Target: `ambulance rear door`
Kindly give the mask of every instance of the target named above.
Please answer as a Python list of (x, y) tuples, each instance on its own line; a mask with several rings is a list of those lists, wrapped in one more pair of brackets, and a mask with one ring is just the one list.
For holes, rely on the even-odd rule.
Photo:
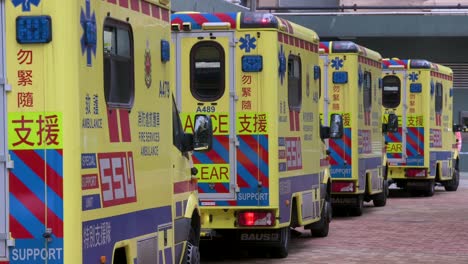
[(388, 162), (392, 165), (405, 165), (407, 157), (406, 152), (407, 144), (407, 123), (406, 123), (408, 111), (408, 102), (407, 81), (408, 75), (405, 70), (390, 70), (391, 74), (388, 74), (383, 77), (382, 103), (384, 108), (384, 123), (388, 123), (388, 115), (392, 113), (398, 115), (398, 132), (390, 132), (386, 133), (385, 138)]
[(235, 70), (234, 66), (235, 36), (233, 31), (206, 30), (202, 32), (183, 32), (173, 33), (173, 40), (176, 46), (176, 83), (177, 103), (184, 117), (183, 123), (185, 131), (189, 131), (195, 114), (201, 113), (210, 115), (213, 123), (214, 136), (213, 141), (213, 149), (204, 153), (194, 153), (194, 164), (198, 171), (198, 185), (199, 195), (202, 200), (202, 205), (210, 201), (223, 200), (235, 200), (237, 187), (236, 178), (236, 150), (237, 140), (235, 127), (236, 118)]
[(7, 131), (6, 128), (6, 120), (7, 116), (6, 111), (6, 94), (5, 83), (6, 79), (5, 74), (5, 57), (4, 34), (5, 30), (4, 25), (5, 25), (4, 14), (5, 1), (0, 1), (0, 27), (2, 34), (0, 34), (0, 58), (1, 62), (0, 67), (0, 112), (1, 116), (0, 121), (0, 205), (0, 262), (6, 258), (7, 249), (6, 244), (8, 237), (8, 228), (7, 219), (8, 211), (7, 196), (8, 192), (7, 187), (8, 186), (7, 175), (8, 175), (6, 165), (7, 152), (6, 143), (7, 145), (6, 136)]

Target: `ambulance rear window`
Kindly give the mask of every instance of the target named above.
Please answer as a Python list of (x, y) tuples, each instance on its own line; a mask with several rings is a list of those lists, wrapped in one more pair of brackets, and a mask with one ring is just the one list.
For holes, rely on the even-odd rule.
[(219, 99), (224, 94), (225, 88), (225, 55), (223, 47), (219, 43), (211, 41), (203, 41), (194, 45), (190, 53), (190, 83), (192, 95), (199, 101), (214, 101)]
[(401, 83), (400, 79), (396, 76), (392, 75), (388, 75), (383, 78), (382, 100), (382, 103), (385, 108), (395, 108), (399, 106), (400, 105), (401, 97)]
[(124, 22), (108, 18), (104, 21), (103, 42), (104, 66), (104, 89), (106, 102), (110, 108), (118, 108), (131, 109), (133, 105), (134, 93), (134, 74), (133, 37), (132, 30), (130, 25)]

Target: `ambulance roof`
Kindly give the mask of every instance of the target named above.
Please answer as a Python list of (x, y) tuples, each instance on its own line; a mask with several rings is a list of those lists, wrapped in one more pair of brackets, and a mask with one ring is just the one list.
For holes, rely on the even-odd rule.
[(401, 68), (408, 69), (430, 69), (437, 72), (443, 73), (448, 75), (452, 75), (452, 71), (449, 67), (422, 59), (402, 59), (394, 58), (390, 59), (385, 57), (382, 61), (382, 65), (383, 69)]
[(380, 54), (381, 53), (379, 53), (375, 51), (359, 45), (351, 41), (322, 41), (324, 42), (320, 42), (320, 47), (324, 52), (328, 54), (333, 53), (359, 53), (359, 54), (368, 58), (376, 60), (380, 60), (382, 58)]
[(190, 30), (203, 30), (203, 23), (229, 23), (229, 28), (232, 29), (270, 29), (279, 30), (302, 39), (317, 43), (319, 39), (318, 35), (312, 30), (268, 13), (262, 12), (239, 12), (217, 13), (184, 12), (178, 12), (171, 15), (171, 25), (179, 24), (182, 29), (184, 24), (190, 24)]

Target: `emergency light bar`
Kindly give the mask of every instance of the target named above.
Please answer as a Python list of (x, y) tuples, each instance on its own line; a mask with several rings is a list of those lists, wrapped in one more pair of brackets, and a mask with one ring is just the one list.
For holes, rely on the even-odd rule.
[(50, 42), (52, 38), (51, 16), (20, 16), (16, 18), (16, 38), (18, 43), (23, 44), (46, 43)]
[(393, 69), (402, 69), (406, 67), (403, 65), (389, 65), (388, 68)]
[(241, 19), (240, 27), (243, 28), (278, 28), (279, 25), (278, 20), (275, 16), (269, 13), (259, 13), (247, 12), (241, 14)]
[(429, 61), (425, 60), (410, 60), (410, 67), (414, 69), (430, 69), (431, 67), (431, 63)]
[(206, 22), (202, 24), (202, 29), (209, 30), (227, 30), (231, 28), (231, 24), (228, 22)]

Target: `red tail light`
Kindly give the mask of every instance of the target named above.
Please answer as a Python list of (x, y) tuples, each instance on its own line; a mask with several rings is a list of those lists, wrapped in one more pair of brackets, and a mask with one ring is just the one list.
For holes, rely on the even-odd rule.
[(332, 192), (354, 192), (355, 190), (355, 183), (352, 181), (332, 181)]
[(427, 169), (406, 169), (406, 171), (405, 172), (407, 177), (427, 177)]
[(244, 212), (239, 212), (238, 217), (238, 222), (239, 226), (249, 227), (250, 226), (274, 226), (275, 224), (275, 215), (273, 211), (242, 211)]

